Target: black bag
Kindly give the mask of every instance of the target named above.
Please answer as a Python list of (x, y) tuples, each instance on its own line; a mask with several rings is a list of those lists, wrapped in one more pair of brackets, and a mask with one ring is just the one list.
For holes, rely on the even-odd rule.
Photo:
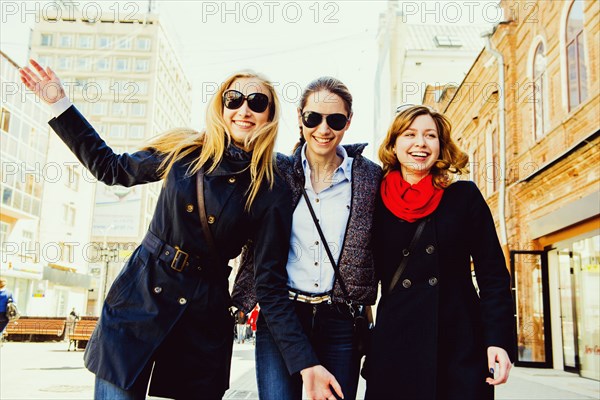
[(16, 305), (13, 301), (11, 297), (6, 306), (6, 315), (9, 321), (11, 322), (15, 321), (19, 319), (21, 315)]
[(371, 306), (359, 305), (354, 314), (354, 336), (356, 343), (356, 347), (360, 358), (361, 357), (367, 355), (370, 348), (372, 337), (372, 331), (374, 326)]

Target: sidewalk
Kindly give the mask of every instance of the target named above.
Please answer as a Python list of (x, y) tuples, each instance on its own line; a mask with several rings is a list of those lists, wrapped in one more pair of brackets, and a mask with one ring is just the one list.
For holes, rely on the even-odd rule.
[[(93, 398), (94, 376), (83, 367), (83, 351), (67, 352), (67, 342), (35, 343), (5, 342), (0, 349), (0, 400), (65, 399), (89, 400)], [(508, 384), (496, 388), (496, 400), (527, 400), (532, 399), (555, 400), (600, 399), (600, 382), (581, 378), (576, 375), (554, 370), (513, 368)], [(258, 399), (254, 371), (254, 346), (250, 344), (235, 344), (231, 376), (231, 388), (225, 395), (224, 399)], [(359, 400), (364, 396), (365, 382), (361, 379), (359, 386)]]

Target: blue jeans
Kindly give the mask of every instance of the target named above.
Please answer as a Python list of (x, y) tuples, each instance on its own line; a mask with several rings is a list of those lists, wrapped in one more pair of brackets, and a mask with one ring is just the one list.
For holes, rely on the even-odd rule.
[(100, 378), (97, 375), (95, 379), (94, 398), (96, 400), (145, 400), (148, 389), (148, 385), (152, 368), (153, 362), (150, 362), (140, 374), (132, 388), (128, 390), (123, 389), (116, 385)]
[[(354, 343), (354, 323), (346, 305), (328, 305), (324, 303), (317, 305), (296, 302), (296, 313), (307, 336), (321, 364), (334, 376), (341, 386), (345, 399), (355, 399), (357, 390), (360, 365), (360, 359), (357, 354)], [(256, 370), (259, 398), (263, 400), (300, 400), (302, 396), (302, 379), (299, 373), (289, 374), (283, 358), (261, 314), (258, 319), (256, 335)], [(313, 318), (313, 307), (317, 308)]]

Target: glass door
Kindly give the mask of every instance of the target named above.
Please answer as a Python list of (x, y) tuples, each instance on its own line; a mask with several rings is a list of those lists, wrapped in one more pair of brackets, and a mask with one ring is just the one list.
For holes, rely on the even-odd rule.
[(518, 348), (517, 359), (514, 364), (519, 366), (552, 368), (552, 360), (549, 309), (547, 261), (547, 253), (543, 251), (510, 251), (511, 265), (512, 287), (516, 310), (515, 317), (516, 321)]
[(562, 339), (564, 370), (578, 372), (583, 377), (600, 380), (600, 232), (596, 231), (589, 234), (556, 244), (550, 254), (558, 259), (560, 303)]

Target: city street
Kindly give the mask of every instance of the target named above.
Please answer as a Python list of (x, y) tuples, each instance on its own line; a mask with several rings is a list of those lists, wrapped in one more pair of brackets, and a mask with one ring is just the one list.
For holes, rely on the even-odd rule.
[[(35, 399), (92, 399), (94, 376), (84, 368), (82, 359), (83, 351), (67, 352), (67, 342), (35, 343), (5, 342), (0, 349), (0, 400)], [(600, 399), (600, 382), (581, 378), (575, 375), (553, 370), (513, 368), (509, 383), (497, 389), (496, 400), (517, 400), (534, 399), (555, 400)], [(235, 344), (231, 378), (231, 389), (225, 394), (225, 399), (258, 399), (254, 371), (254, 348), (252, 344)], [(365, 382), (361, 380), (358, 399), (363, 399)]]

